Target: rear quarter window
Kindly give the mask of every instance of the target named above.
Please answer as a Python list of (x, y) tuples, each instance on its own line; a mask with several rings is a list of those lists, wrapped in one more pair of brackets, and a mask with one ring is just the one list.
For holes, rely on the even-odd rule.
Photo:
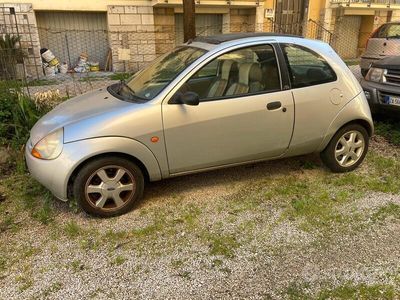
[(336, 81), (337, 77), (335, 73), (325, 59), (315, 52), (303, 46), (291, 44), (281, 44), (284, 55), (288, 68), (291, 80), (292, 88), (297, 88), (311, 86)]
[(373, 37), (376, 38), (400, 38), (400, 24), (396, 24), (386, 24), (377, 30)]

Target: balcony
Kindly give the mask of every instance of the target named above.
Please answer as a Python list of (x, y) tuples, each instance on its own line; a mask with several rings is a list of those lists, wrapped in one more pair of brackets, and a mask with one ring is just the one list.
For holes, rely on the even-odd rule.
[(331, 5), (340, 6), (350, 7), (361, 8), (392, 8), (390, 7), (396, 8), (400, 8), (400, 0), (330, 0)]

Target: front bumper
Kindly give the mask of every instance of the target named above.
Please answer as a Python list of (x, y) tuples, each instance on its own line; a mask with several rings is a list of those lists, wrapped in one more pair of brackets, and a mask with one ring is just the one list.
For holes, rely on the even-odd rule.
[(396, 112), (400, 112), (400, 106), (396, 105), (391, 105), (384, 102), (385, 96), (395, 96), (400, 97), (400, 86), (391, 85), (380, 83), (373, 82), (362, 79), (361, 81), (361, 85), (363, 89), (369, 104), (372, 113)]
[(25, 158), (30, 174), (39, 182), (49, 190), (57, 198), (63, 201), (67, 201), (67, 188), (68, 180), (71, 170), (75, 163), (71, 161), (66, 154), (65, 149), (62, 152), (58, 158), (51, 160), (45, 160), (36, 158), (30, 153), (31, 148), (30, 139), (25, 148)]

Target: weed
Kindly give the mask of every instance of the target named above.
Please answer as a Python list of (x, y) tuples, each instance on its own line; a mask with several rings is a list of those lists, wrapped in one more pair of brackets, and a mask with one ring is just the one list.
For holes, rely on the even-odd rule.
[(389, 285), (373, 284), (375, 285), (345, 283), (346, 284), (330, 289), (326, 289), (321, 291), (316, 299), (379, 299), (395, 299), (395, 294), (394, 287)]
[(400, 205), (394, 203), (390, 203), (380, 208), (375, 212), (374, 212), (371, 218), (372, 222), (381, 222), (385, 220), (390, 217), (392, 217), (399, 220), (400, 218)]
[(72, 270), (76, 273), (76, 272), (84, 270), (85, 267), (83, 263), (79, 260), (75, 260), (71, 262), (71, 266)]
[(71, 220), (65, 226), (64, 231), (67, 236), (71, 238), (75, 238), (79, 235), (81, 234), (81, 229), (80, 227), (75, 221)]
[(117, 265), (118, 266), (123, 264), (127, 259), (125, 257), (118, 255), (118, 257), (117, 255), (112, 263), (113, 265)]
[(206, 235), (206, 239), (207, 239), (209, 243), (210, 251), (209, 250), (210, 255), (221, 255), (230, 258), (234, 257), (234, 252), (240, 245), (236, 240), (235, 236), (220, 234), (212, 234), (210, 233)]
[(125, 80), (129, 79), (132, 75), (131, 73), (116, 73), (111, 75), (108, 77), (112, 80)]

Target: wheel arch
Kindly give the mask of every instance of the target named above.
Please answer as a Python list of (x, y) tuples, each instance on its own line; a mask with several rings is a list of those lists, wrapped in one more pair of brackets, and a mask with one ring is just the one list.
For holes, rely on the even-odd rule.
[(329, 138), (325, 138), (323, 142), (320, 146), (319, 148), (319, 152), (321, 152), (326, 149), (332, 139), (338, 131), (347, 126), (352, 124), (356, 124), (361, 126), (366, 129), (367, 133), (370, 138), (373, 134), (374, 129), (368, 121), (364, 119), (355, 119), (346, 123), (339, 127), (329, 135)]
[(143, 174), (146, 183), (150, 181), (150, 175), (148, 170), (143, 162), (134, 156), (126, 153), (118, 152), (107, 152), (103, 153), (97, 154), (86, 159), (79, 163), (72, 172), (68, 179), (67, 188), (67, 196), (70, 200), (73, 196), (73, 187), (74, 181), (77, 175), (82, 168), (89, 163), (95, 160), (106, 157), (117, 157), (126, 159), (133, 162), (139, 167)]

